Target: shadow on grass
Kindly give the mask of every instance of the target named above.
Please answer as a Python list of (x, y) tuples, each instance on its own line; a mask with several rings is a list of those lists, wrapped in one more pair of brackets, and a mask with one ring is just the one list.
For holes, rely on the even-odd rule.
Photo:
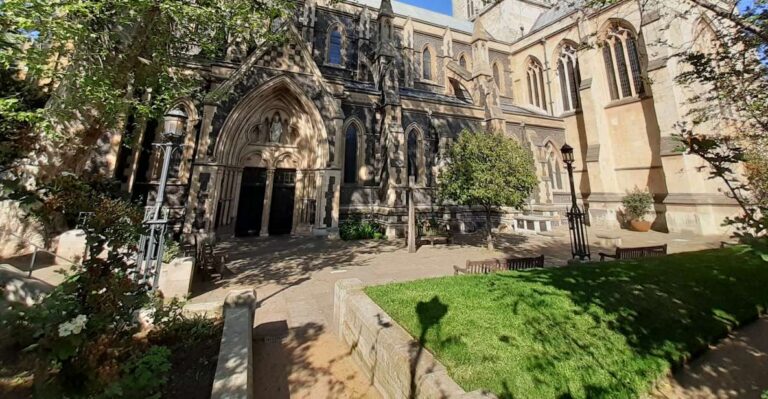
[[(516, 295), (511, 311), (518, 314), (520, 307), (538, 307), (543, 311), (525, 326), (544, 348), (547, 355), (531, 360), (526, 366), (537, 375), (546, 375), (555, 372), (560, 364), (577, 356), (587, 356), (595, 367), (610, 376), (600, 386), (584, 384), (576, 392), (563, 394), (558, 397), (611, 397), (622, 391), (640, 393), (669, 369), (675, 370), (738, 327), (754, 320), (764, 313), (768, 304), (768, 266), (755, 257), (734, 251), (709, 251), (677, 255), (661, 258), (587, 265), (553, 270), (500, 274), (494, 277), (498, 283), (489, 282), (489, 292), (498, 300), (509, 299), (507, 280), (532, 286), (533, 295)], [(573, 317), (548, 310), (542, 306), (551, 297), (564, 297), (575, 303), (578, 315), (592, 318), (595, 330), (604, 327), (619, 334), (621, 341), (603, 341), (599, 345), (581, 340), (574, 334), (552, 334), (552, 330), (567, 328)], [(644, 376), (634, 384), (627, 384), (627, 364), (621, 365), (621, 359), (610, 357), (611, 345), (615, 351), (626, 345), (634, 353), (633, 372)], [(718, 383), (702, 376), (701, 386), (715, 387)], [(732, 373), (748, 372), (731, 363)], [(506, 390), (501, 397), (513, 398), (512, 394)]]
[[(390, 314), (441, 360), (456, 380), (467, 390), (486, 388), (503, 398), (631, 398), (647, 394), (655, 382), (738, 327), (756, 319), (768, 307), (768, 266), (757, 257), (729, 249), (682, 254), (639, 261), (616, 262), (480, 276), (448, 277), (372, 288), (367, 291)], [(456, 338), (446, 344), (437, 335), (435, 324), (427, 322), (420, 311), (413, 312), (414, 304), (436, 296), (452, 313), (437, 324), (442, 334)], [(721, 382), (707, 381), (703, 374), (698, 385), (720, 392)], [(728, 362), (735, 374), (750, 372), (738, 362)], [(746, 351), (759, 350), (757, 345)], [(735, 392), (745, 393), (742, 387)]]

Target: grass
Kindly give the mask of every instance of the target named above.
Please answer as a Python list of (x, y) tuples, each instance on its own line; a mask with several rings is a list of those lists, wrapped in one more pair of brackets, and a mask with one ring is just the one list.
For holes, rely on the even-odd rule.
[(738, 325), (756, 319), (768, 306), (768, 264), (741, 248), (729, 248), (634, 261), (628, 261), (481, 276), (449, 277), (366, 288), (367, 294), (444, 364), (453, 378), (467, 391), (486, 389), (503, 398), (635, 398), (649, 392), (655, 383), (668, 372), (721, 338)]

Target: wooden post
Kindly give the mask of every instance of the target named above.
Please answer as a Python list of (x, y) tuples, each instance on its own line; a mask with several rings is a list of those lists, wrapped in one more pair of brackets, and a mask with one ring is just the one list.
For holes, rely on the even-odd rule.
[(409, 176), (409, 184), (407, 190), (408, 216), (408, 247), (409, 253), (416, 253), (417, 249), (416, 240), (416, 222), (415, 207), (413, 195), (413, 188), (415, 184), (415, 180), (414, 176)]

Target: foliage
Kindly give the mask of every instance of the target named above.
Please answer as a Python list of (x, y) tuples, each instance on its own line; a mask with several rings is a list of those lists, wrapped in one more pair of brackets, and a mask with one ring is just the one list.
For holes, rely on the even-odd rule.
[(160, 391), (167, 381), (167, 375), (171, 368), (170, 358), (171, 352), (168, 348), (161, 346), (153, 346), (140, 355), (132, 357), (127, 363), (121, 366), (123, 377), (111, 384), (100, 394), (94, 397), (103, 399), (112, 398), (153, 398), (157, 399), (161, 397)]
[(653, 202), (653, 196), (647, 191), (640, 190), (639, 188), (635, 188), (632, 192), (628, 193), (622, 200), (625, 211), (630, 220), (645, 220), (645, 216), (652, 210)]
[(109, 184), (83, 181), (65, 174), (43, 190), (42, 205), (39, 210), (39, 217), (53, 220), (60, 218), (72, 222), (80, 210), (92, 212), (89, 217), (80, 220), (80, 227), (85, 231), (88, 255), (81, 266), (72, 268), (63, 283), (56, 287), (39, 305), (10, 312), (5, 320), (19, 344), (35, 355), (40, 363), (34, 377), (41, 397), (138, 398), (157, 397), (170, 367), (168, 349), (135, 338), (142, 328), (137, 322), (137, 314), (153, 309), (159, 331), (153, 333), (159, 336), (186, 337), (200, 337), (213, 330), (209, 323), (196, 319), (189, 319), (181, 315), (181, 306), (177, 301), (165, 306), (159, 298), (153, 298), (146, 285), (136, 278), (132, 262), (138, 237), (143, 232), (141, 208), (117, 195)]
[(169, 236), (164, 239), (165, 246), (163, 254), (163, 263), (169, 263), (178, 257), (182, 252), (181, 244)]
[(220, 335), (221, 331), (221, 325), (217, 320), (208, 318), (198, 315), (189, 316), (184, 314), (183, 309), (184, 303), (175, 298), (165, 305), (158, 297), (153, 318), (153, 324), (155, 328), (149, 335), (150, 341), (154, 343), (174, 347), (184, 348), (214, 336)]
[[(83, 167), (90, 158), (78, 156), (94, 150), (94, 145), (111, 129), (124, 129), (129, 116), (142, 120), (159, 117), (179, 96), (197, 97), (202, 78), (194, 69), (186, 66), (224, 58), (228, 51), (244, 55), (254, 47), (281, 38), (273, 25), (289, 16), (296, 4), (289, 0), (203, 0), (199, 1), (153, 0), (64, 0), (52, 2), (45, 0), (0, 0), (0, 111), (0, 172), (11, 173), (0, 184), (7, 187), (4, 194), (14, 199), (14, 194), (26, 198), (19, 167), (27, 160), (36, 160), (35, 155), (45, 154), (43, 167), (50, 166), (51, 157)], [(131, 132), (125, 132), (122, 145), (131, 145)], [(41, 168), (37, 174), (51, 173), (47, 168)]]
[[(439, 278), (367, 288), (366, 293), (414, 337), (424, 336), (425, 345), (446, 367), (453, 378), (467, 391), (487, 389), (503, 398), (634, 398), (646, 396), (658, 380), (667, 376), (670, 371), (725, 336), (735, 328), (756, 318), (768, 308), (768, 269), (761, 260), (741, 247), (681, 254), (635, 261), (621, 261), (576, 267), (554, 268), (486, 275)], [(425, 316), (416, 305), (438, 300), (447, 311), (438, 322), (426, 331)]]
[(489, 249), (493, 250), (493, 238), (491, 230), (491, 217), (494, 207), (503, 207), (522, 208), (537, 184), (532, 155), (526, 151), (516, 142), (505, 137), (501, 133), (489, 132), (475, 132), (463, 131), (452, 147), (446, 164), (438, 178), (438, 195), (441, 200), (454, 202), (461, 205), (483, 207), (486, 214), (486, 226)]
[[(64, 0), (53, 3), (40, 0), (7, 0), (2, 3), (0, 24), (5, 35), (18, 45), (5, 46), (0, 54), (0, 64), (5, 69), (23, 68), (28, 79), (44, 84), (56, 101), (47, 112), (67, 118), (79, 118), (97, 110), (99, 120), (94, 122), (96, 126), (105, 127), (115, 122), (124, 111), (131, 109), (146, 115), (163, 111), (170, 100), (187, 91), (194, 78), (176, 69), (179, 60), (198, 57), (222, 58), (228, 46), (253, 44), (276, 37), (270, 27), (274, 19), (286, 17), (294, 5), (287, 1), (207, 0), (192, 2), (177, 1), (115, 0), (95, 2), (83, 0)], [(154, 98), (148, 102), (142, 101), (134, 90), (153, 90)]]
[(339, 227), (340, 235), (343, 240), (357, 240), (384, 239), (384, 227), (377, 221), (370, 218), (363, 218), (356, 216), (343, 221)]

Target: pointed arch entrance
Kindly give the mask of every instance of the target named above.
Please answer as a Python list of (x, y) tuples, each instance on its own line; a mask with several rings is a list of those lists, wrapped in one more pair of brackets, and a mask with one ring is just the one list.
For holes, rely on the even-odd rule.
[(223, 125), (214, 150), (214, 157), (225, 167), (233, 171), (232, 185), (222, 188), (220, 197), (228, 195), (232, 203), (228, 208), (221, 209), (223, 202), (219, 201), (219, 212), (228, 213), (228, 217), (235, 220), (234, 233), (241, 236), (258, 235), (311, 234), (315, 227), (323, 224), (317, 205), (323, 203), (323, 186), (329, 163), (328, 135), (325, 124), (316, 106), (289, 77), (279, 77), (260, 86), (243, 97), (232, 110)]

